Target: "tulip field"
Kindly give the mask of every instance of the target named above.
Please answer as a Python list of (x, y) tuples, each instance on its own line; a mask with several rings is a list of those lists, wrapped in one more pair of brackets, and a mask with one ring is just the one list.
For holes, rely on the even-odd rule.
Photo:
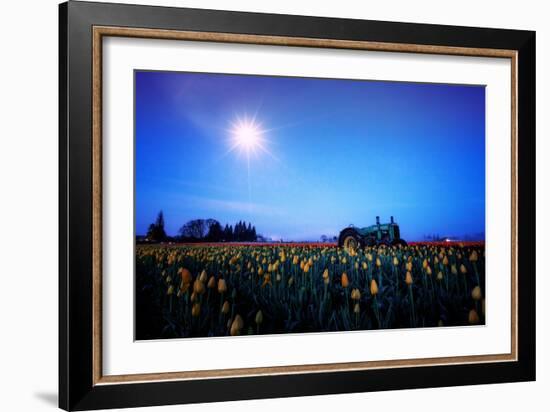
[(483, 243), (443, 244), (420, 243), (407, 246), (378, 246), (348, 251), (333, 245), (319, 244), (228, 244), (136, 245), (136, 339), (148, 339), (294, 333), (472, 325), (485, 323), (485, 255)]

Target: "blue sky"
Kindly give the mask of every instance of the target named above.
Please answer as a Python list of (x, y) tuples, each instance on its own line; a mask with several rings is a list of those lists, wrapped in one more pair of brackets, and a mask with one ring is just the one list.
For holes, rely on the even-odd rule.
[[(275, 239), (296, 240), (318, 240), (322, 234), (335, 235), (347, 225), (365, 226), (373, 223), (378, 214), (383, 222), (393, 215), (401, 227), (402, 238), (419, 241), (425, 234), (459, 236), (485, 232), (485, 87), (475, 86), (260, 76), (135, 71), (135, 126), (136, 234), (144, 234), (160, 209), (165, 215), (167, 233), (173, 236), (186, 221), (197, 218), (215, 218), (223, 224), (244, 220), (252, 222), (259, 233)], [(241, 147), (230, 151), (233, 141), (232, 124), (246, 117), (262, 129), (263, 149), (247, 155)]]

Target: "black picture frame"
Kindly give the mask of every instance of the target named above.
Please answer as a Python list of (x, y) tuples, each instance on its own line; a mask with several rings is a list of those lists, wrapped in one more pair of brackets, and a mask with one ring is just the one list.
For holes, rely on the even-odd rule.
[[(525, 381), (535, 380), (535, 78), (535, 32), (527, 31), (296, 16), (69, 1), (59, 6), (59, 375), (59, 407), (68, 410), (83, 410), (298, 396)], [(518, 249), (517, 264), (521, 279), (517, 292), (518, 317), (517, 322), (517, 361), (433, 366), (423, 366), (338, 372), (306, 373), (157, 382), (95, 385), (93, 380), (92, 205), (92, 27), (97, 25), (157, 29), (213, 32), (410, 44), (512, 50), (517, 51), (517, 69), (518, 185), (520, 194), (517, 206)]]

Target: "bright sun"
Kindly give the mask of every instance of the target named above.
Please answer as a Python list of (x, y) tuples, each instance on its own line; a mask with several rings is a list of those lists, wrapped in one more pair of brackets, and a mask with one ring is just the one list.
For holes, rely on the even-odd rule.
[(234, 131), (234, 135), (235, 143), (239, 146), (247, 151), (253, 150), (260, 144), (261, 140), (261, 131), (258, 126), (251, 122), (252, 123), (242, 123), (237, 126)]
[(248, 157), (251, 154), (255, 154), (259, 151), (266, 151), (265, 145), (266, 141), (263, 137), (264, 131), (259, 124), (254, 121), (256, 120), (245, 117), (244, 119), (239, 119), (233, 123), (230, 131), (231, 137), (231, 150), (239, 149), (240, 151), (245, 152)]
[(226, 130), (230, 137), (229, 142), (230, 146), (226, 154), (235, 151), (244, 156), (246, 163), (249, 200), (250, 202), (252, 189), (251, 182), (251, 159), (256, 157), (260, 154), (265, 154), (278, 161), (278, 159), (273, 155), (269, 149), (270, 141), (264, 136), (274, 129), (263, 129), (261, 124), (256, 121), (256, 115), (249, 117), (246, 115), (243, 117), (237, 117), (234, 121), (230, 123), (230, 128)]

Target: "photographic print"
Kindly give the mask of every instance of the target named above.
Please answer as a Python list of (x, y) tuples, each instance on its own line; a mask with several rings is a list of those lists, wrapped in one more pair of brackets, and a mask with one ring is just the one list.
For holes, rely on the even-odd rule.
[(532, 31), (120, 4), (71, 1), (59, 6), (59, 406), (67, 411), (167, 405), (525, 381), (536, 379), (535, 173), (536, 33)]
[(485, 325), (485, 86), (385, 81), (135, 70), (134, 74), (135, 194), (135, 336), (137, 340), (413, 328)]

